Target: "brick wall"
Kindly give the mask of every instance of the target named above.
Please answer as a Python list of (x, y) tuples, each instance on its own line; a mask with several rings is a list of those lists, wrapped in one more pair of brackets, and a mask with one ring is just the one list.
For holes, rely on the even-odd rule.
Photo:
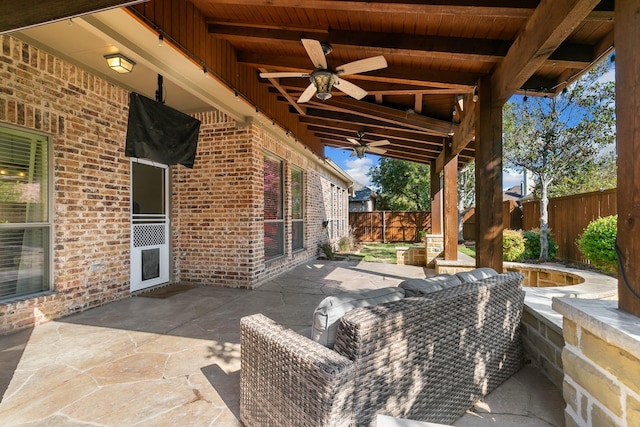
[[(318, 243), (327, 240), (326, 230), (322, 228), (322, 221), (329, 217), (330, 201), (327, 195), (332, 183), (346, 190), (346, 184), (330, 174), (315, 161), (295, 149), (295, 141), (281, 141), (254, 122), (240, 128), (231, 118), (219, 112), (197, 114), (202, 123), (194, 169), (173, 168), (173, 236), (175, 273), (175, 281), (190, 283), (232, 287), (255, 287), (272, 277), (318, 255)], [(282, 159), (285, 165), (285, 201), (291, 198), (290, 174), (292, 165), (304, 170), (305, 192), (305, 249), (294, 253), (291, 247), (291, 203), (285, 203), (285, 256), (267, 262), (263, 261), (263, 158), (265, 151)]]
[[(0, 304), (0, 334), (4, 334), (129, 296), (130, 232), (130, 160), (124, 154), (129, 92), (76, 67), (7, 35), (0, 36), (0, 121), (50, 135), (53, 148), (54, 190), (54, 209), (53, 276), (55, 291), (46, 295)], [(321, 223), (330, 216), (329, 206), (321, 191), (335, 184), (347, 206), (347, 184), (292, 139), (283, 142), (256, 123), (240, 126), (222, 112), (213, 111), (197, 115), (202, 124), (194, 170), (179, 166), (171, 168), (173, 281), (219, 286), (252, 287), (318, 254), (318, 244), (327, 240), (327, 231)], [(263, 155), (265, 150), (285, 160), (285, 194), (290, 198), (290, 169), (293, 164), (304, 170), (305, 190), (305, 250), (291, 253), (291, 207), (286, 205), (286, 256), (265, 263), (263, 259)], [(343, 224), (349, 222), (345, 207)]]
[(0, 121), (50, 135), (54, 154), (54, 226), (53, 267), (56, 292), (48, 295), (0, 305), (0, 333), (6, 333), (121, 298), (128, 294), (129, 236), (129, 161), (123, 155), (126, 130), (128, 96), (127, 92), (51, 55), (29, 46), (7, 35), (0, 36)]

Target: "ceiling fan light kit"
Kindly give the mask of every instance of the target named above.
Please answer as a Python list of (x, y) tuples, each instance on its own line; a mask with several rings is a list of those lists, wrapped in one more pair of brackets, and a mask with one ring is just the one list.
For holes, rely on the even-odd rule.
[(367, 146), (363, 145), (358, 146), (354, 147), (354, 151), (358, 159), (364, 158), (365, 154), (367, 150)]
[(315, 87), (317, 92), (315, 96), (323, 101), (328, 100), (332, 96), (330, 92), (332, 88), (336, 82), (336, 76), (332, 72), (325, 70), (317, 70), (311, 73), (310, 79)]

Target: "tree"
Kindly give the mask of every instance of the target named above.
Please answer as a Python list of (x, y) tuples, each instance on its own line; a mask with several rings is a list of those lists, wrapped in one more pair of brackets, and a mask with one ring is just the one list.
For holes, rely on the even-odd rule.
[(377, 166), (372, 167), (368, 173), (380, 196), (378, 207), (382, 210), (425, 211), (430, 209), (430, 170), (428, 165), (388, 158), (381, 158)]
[(614, 96), (615, 88), (613, 82), (599, 82), (598, 77), (602, 75), (605, 65), (602, 64), (589, 72), (554, 98), (530, 97), (519, 102), (509, 102), (504, 106), (503, 149), (506, 166), (521, 172), (528, 170), (533, 173), (540, 192), (540, 235), (541, 247), (540, 260), (548, 259), (548, 244), (547, 240), (548, 224), (548, 198), (550, 186), (562, 177), (575, 176), (584, 176), (602, 160), (602, 151), (613, 143), (615, 134), (615, 115)]
[(464, 240), (463, 230), (464, 216), (475, 204), (475, 162), (470, 162), (461, 169), (458, 174), (458, 204), (457, 208), (458, 212), (458, 242), (463, 242)]
[(549, 187), (549, 197), (559, 197), (563, 196), (602, 190), (616, 187), (617, 183), (617, 169), (615, 152), (604, 153), (595, 159), (592, 164), (588, 165), (582, 170), (575, 173), (560, 177)]

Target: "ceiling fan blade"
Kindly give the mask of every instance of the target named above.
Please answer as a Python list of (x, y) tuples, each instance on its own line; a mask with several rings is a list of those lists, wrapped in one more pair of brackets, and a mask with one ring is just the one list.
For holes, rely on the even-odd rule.
[(388, 66), (387, 62), (384, 56), (377, 56), (355, 61), (342, 65), (336, 68), (336, 73), (339, 75), (345, 75), (361, 73), (380, 69), (385, 68)]
[(303, 103), (307, 102), (312, 98), (316, 91), (316, 87), (312, 82), (305, 90), (298, 99), (296, 103)]
[(315, 68), (327, 69), (328, 66), (325, 54), (321, 44), (319, 41), (312, 39), (301, 39), (302, 43), (306, 50), (308, 55), (313, 63)]
[(263, 78), (277, 78), (298, 77), (309, 77), (310, 75), (309, 73), (299, 72), (262, 72), (264, 73), (260, 73), (260, 77)]
[(389, 144), (391, 143), (387, 140), (378, 140), (380, 141), (375, 141), (368, 144), (369, 147), (375, 147)]
[(367, 151), (371, 153), (381, 155), (385, 153), (386, 151), (387, 150), (373, 147), (369, 147)]
[(336, 78), (336, 82), (333, 86), (350, 96), (358, 100), (363, 98), (369, 93), (361, 88), (345, 80)]
[(355, 145), (360, 145), (359, 141), (356, 140), (352, 138), (347, 138), (348, 141)]
[(349, 157), (352, 157), (357, 155), (356, 151), (354, 150), (353, 149)]

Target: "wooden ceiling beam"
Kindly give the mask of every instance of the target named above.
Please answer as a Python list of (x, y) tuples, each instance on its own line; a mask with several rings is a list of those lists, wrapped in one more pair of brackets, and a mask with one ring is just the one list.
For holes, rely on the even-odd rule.
[[(287, 101), (298, 113), (303, 116), (306, 114), (304, 110), (287, 92), (279, 83), (278, 79), (272, 78), (268, 78), (268, 79), (272, 85)], [(261, 72), (267, 72), (263, 69), (260, 69)]]
[(525, 25), (523, 30), (515, 41), (504, 59), (497, 67), (491, 78), (492, 100), (497, 104), (501, 105), (529, 79), (574, 30), (589, 14), (599, 2), (599, 0), (567, 0), (560, 2), (549, 0), (542, 0)]
[[(406, 128), (398, 124), (394, 124), (355, 114), (351, 114), (348, 112), (325, 109), (317, 109), (310, 106), (307, 110), (307, 116), (300, 117), (300, 121), (304, 123), (312, 117), (318, 120), (347, 121), (358, 126), (377, 127), (381, 129), (400, 130), (405, 130)], [(426, 130), (414, 130), (414, 132), (420, 132), (425, 135), (432, 135), (434, 134)]]
[(333, 11), (379, 13), (439, 14), (475, 17), (485, 17), (528, 18), (532, 13), (538, 3), (538, 0), (520, 0), (516, 2), (508, 0), (478, 0), (471, 2), (467, 0), (449, 0), (444, 4), (425, 4), (425, 2), (404, 2), (377, 0), (369, 1), (308, 0), (303, 3), (296, 0), (216, 0), (217, 4), (278, 7), (285, 7), (301, 9), (324, 9)]
[[(347, 49), (355, 47), (367, 49), (370, 55), (402, 56), (466, 61), (497, 62), (505, 57), (512, 43), (507, 40), (492, 40), (457, 37), (447, 37), (429, 36), (417, 37), (413, 35), (397, 33), (365, 32), (354, 31), (311, 29), (302, 30), (298, 29), (269, 28), (257, 27), (252, 24), (208, 23), (208, 33), (214, 37), (231, 41), (244, 41), (254, 39), (258, 41), (270, 40), (275, 43), (292, 42), (300, 44), (300, 38), (311, 38), (331, 43), (334, 49), (341, 48)], [(593, 53), (590, 46), (570, 44), (560, 46), (549, 59), (549, 64), (561, 63), (574, 68), (581, 68), (593, 61)]]
[(506, 55), (510, 46), (510, 42), (506, 40), (492, 40), (454, 37), (425, 36), (421, 37), (399, 33), (368, 32), (336, 30), (325, 31), (321, 30), (276, 29), (258, 28), (252, 25), (243, 26), (214, 23), (210, 23), (207, 28), (210, 35), (217, 38), (233, 41), (254, 39), (258, 41), (269, 40), (276, 42), (292, 41), (299, 43), (301, 38), (309, 38), (331, 43), (334, 49), (356, 47), (372, 49), (371, 55), (399, 55), (424, 57), (426, 55), (439, 58), (496, 62)]
[[(369, 95), (388, 95), (392, 96), (396, 95), (400, 96), (405, 95), (415, 96), (422, 95), (457, 95), (473, 92), (473, 87), (455, 88), (435, 88), (420, 86), (416, 86), (393, 83), (366, 81), (362, 81), (359, 85), (368, 92)], [(279, 80), (280, 86), (288, 91), (301, 94), (307, 87), (309, 80), (302, 78), (288, 78)], [(343, 96), (343, 92), (336, 91), (331, 93), (334, 96)]]
[(362, 132), (368, 135), (374, 136), (378, 139), (391, 139), (420, 143), (435, 144), (442, 145), (445, 138), (438, 136), (428, 135), (401, 128), (391, 129), (387, 127), (372, 125), (365, 126), (345, 120), (344, 121), (332, 120), (308, 115), (300, 118), (300, 122), (307, 125), (307, 128), (312, 132), (323, 129), (328, 129), (345, 130), (351, 132), (354, 136), (356, 132)]
[(461, 121), (456, 132), (455, 133), (452, 138), (452, 143), (450, 155), (452, 156), (456, 156), (466, 148), (471, 140), (475, 139), (475, 126), (477, 110), (476, 105), (472, 100), (472, 95), (467, 95), (463, 97), (464, 113)]
[(327, 106), (331, 109), (338, 111), (347, 112), (371, 118), (398, 125), (406, 128), (423, 131), (436, 135), (442, 136), (446, 136), (451, 129), (451, 123), (447, 121), (432, 118), (417, 114), (413, 110), (402, 111), (392, 108), (355, 100), (348, 98), (342, 99), (330, 99), (322, 104), (314, 101), (310, 102), (315, 108), (323, 108)]

